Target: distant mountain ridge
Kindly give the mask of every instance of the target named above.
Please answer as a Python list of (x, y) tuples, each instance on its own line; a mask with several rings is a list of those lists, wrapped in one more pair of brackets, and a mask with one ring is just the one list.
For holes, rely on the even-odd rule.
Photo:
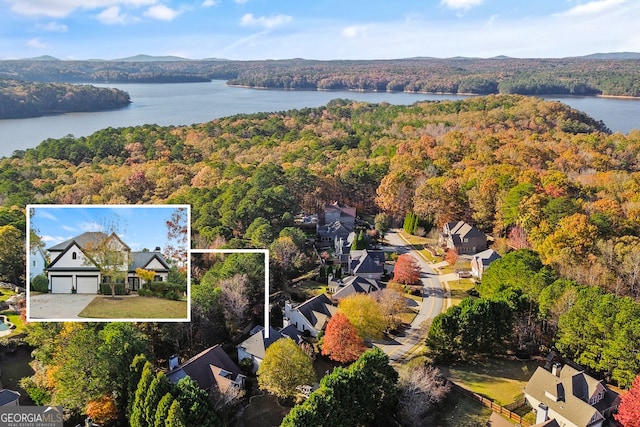
[(613, 52), (609, 53), (596, 53), (588, 55), (582, 56), (582, 58), (591, 59), (595, 59), (626, 60), (635, 60), (640, 59), (640, 53), (634, 52)]
[(183, 61), (194, 61), (191, 59), (170, 55), (164, 56), (155, 56), (143, 54), (138, 55), (116, 59), (110, 61), (119, 62), (165, 62), (176, 61), (174, 62)]

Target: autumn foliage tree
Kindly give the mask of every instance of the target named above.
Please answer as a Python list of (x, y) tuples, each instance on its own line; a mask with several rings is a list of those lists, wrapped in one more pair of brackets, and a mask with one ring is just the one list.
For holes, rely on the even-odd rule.
[(621, 402), (618, 408), (618, 413), (613, 417), (625, 427), (640, 427), (640, 375), (635, 377), (632, 385), (628, 392), (624, 394), (620, 397)]
[(410, 285), (419, 283), (420, 281), (421, 268), (415, 258), (409, 254), (404, 254), (399, 256), (395, 264), (393, 280), (399, 283)]
[(86, 414), (93, 419), (96, 423), (105, 424), (117, 419), (117, 410), (115, 402), (111, 396), (106, 395), (97, 399), (91, 400), (88, 404), (86, 410)]
[(323, 341), (322, 354), (340, 363), (349, 363), (355, 361), (366, 349), (362, 340), (354, 327), (343, 313), (337, 313), (331, 319), (327, 325)]
[(382, 337), (382, 334), (386, 327), (386, 320), (379, 305), (372, 295), (364, 294), (354, 294), (342, 299), (339, 304), (339, 311), (345, 315), (357, 331), (359, 336), (364, 340), (378, 339)]
[(447, 263), (451, 266), (454, 266), (457, 262), (459, 258), (459, 256), (458, 252), (455, 248), (452, 248), (448, 249), (445, 255), (445, 259)]

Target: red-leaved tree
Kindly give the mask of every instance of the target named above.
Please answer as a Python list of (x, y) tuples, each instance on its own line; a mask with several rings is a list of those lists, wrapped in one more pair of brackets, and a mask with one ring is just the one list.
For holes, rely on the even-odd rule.
[(394, 275), (393, 280), (399, 283), (410, 285), (420, 283), (420, 277), (421, 269), (415, 258), (409, 254), (403, 254), (398, 257), (394, 269)]
[(340, 363), (347, 363), (355, 361), (366, 349), (362, 340), (358, 334), (356, 328), (352, 325), (344, 314), (339, 312), (331, 318), (327, 325), (323, 340), (322, 354)]
[(624, 394), (620, 397), (621, 402), (618, 409), (618, 413), (615, 415), (615, 419), (621, 423), (625, 427), (640, 427), (640, 375), (635, 377), (632, 385), (628, 392)]

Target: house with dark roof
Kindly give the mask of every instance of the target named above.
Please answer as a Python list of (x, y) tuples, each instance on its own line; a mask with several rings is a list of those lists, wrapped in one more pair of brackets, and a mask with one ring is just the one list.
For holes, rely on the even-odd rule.
[(49, 289), (51, 293), (76, 293), (97, 294), (99, 290), (99, 284), (107, 282), (110, 278), (99, 269), (100, 260), (91, 257), (92, 250), (101, 246), (106, 246), (109, 250), (120, 255), (116, 261), (111, 261), (114, 268), (127, 273), (127, 285), (129, 290), (137, 291), (144, 282), (136, 273), (137, 268), (154, 271), (156, 275), (154, 281), (166, 281), (168, 277), (169, 267), (159, 248), (152, 252), (134, 252), (114, 233), (108, 235), (101, 232), (87, 232), (53, 246), (47, 249), (51, 261), (46, 270), (49, 281)]
[(208, 392), (218, 392), (222, 394), (236, 394), (228, 392), (244, 389), (246, 378), (236, 364), (229, 357), (220, 345), (216, 345), (197, 354), (179, 365), (177, 356), (173, 356), (169, 361), (169, 370), (167, 377), (171, 383), (176, 383), (181, 379), (188, 376), (196, 382), (200, 388)]
[(19, 406), (20, 393), (16, 391), (8, 389), (0, 389), (0, 406)]
[(619, 404), (618, 394), (606, 387), (604, 383), (571, 366), (555, 363), (550, 371), (539, 366), (524, 388), (525, 399), (536, 414), (536, 423), (540, 424), (550, 420), (556, 420), (559, 425), (567, 427), (601, 427), (617, 408)]
[(332, 316), (336, 314), (337, 308), (332, 304), (330, 299), (324, 294), (320, 294), (298, 305), (294, 305), (290, 302), (285, 302), (285, 307), (283, 321), (285, 327), (292, 325), (301, 333), (309, 333), (312, 337), (317, 337), (318, 333), (324, 329)]
[(501, 258), (499, 254), (492, 249), (488, 249), (472, 256), (471, 265), (471, 274), (477, 278), (481, 279), (484, 272), (489, 266), (494, 261)]
[(475, 227), (463, 221), (451, 222), (444, 224), (442, 233), (439, 238), (440, 245), (449, 249), (456, 249), (459, 254), (475, 254), (487, 249), (487, 236), (481, 231)]
[(348, 276), (341, 279), (330, 279), (328, 283), (329, 292), (332, 294), (331, 297), (334, 301), (338, 301), (343, 298), (358, 293), (362, 293), (367, 294), (381, 290), (382, 285), (378, 280), (356, 276)]
[(252, 372), (255, 373), (264, 358), (267, 348), (276, 341), (283, 338), (291, 338), (297, 343), (301, 342), (302, 337), (294, 325), (290, 325), (278, 331), (273, 328), (269, 327), (269, 335), (267, 339), (265, 336), (265, 330), (263, 326), (258, 326), (251, 330), (249, 338), (236, 346), (237, 350), (238, 360), (250, 359), (252, 362)]
[(361, 250), (351, 250), (349, 253), (349, 258), (347, 274), (371, 279), (380, 280), (384, 274), (385, 256), (384, 252), (380, 250), (370, 250), (365, 249)]
[(342, 205), (337, 202), (325, 205), (323, 211), (317, 213), (318, 220), (316, 228), (317, 236), (317, 241), (320, 247), (325, 248), (329, 248), (335, 244), (336, 239), (341, 239), (346, 240), (350, 233), (355, 230), (356, 214), (356, 208)]

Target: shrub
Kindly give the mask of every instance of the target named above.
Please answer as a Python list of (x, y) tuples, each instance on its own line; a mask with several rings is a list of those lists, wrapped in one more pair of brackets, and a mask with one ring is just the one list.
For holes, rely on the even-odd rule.
[[(101, 285), (100, 283), (100, 293), (104, 295), (111, 295), (112, 293), (111, 289), (110, 284), (106, 283), (102, 283)], [(124, 295), (125, 293), (125, 287), (124, 283), (116, 283), (115, 286), (115, 294), (118, 295)]]
[(48, 280), (46, 276), (41, 274), (36, 276), (31, 280), (31, 290), (38, 292), (47, 293), (48, 291)]
[(151, 296), (175, 300), (179, 300), (186, 291), (186, 284), (173, 283), (171, 282), (153, 281), (155, 282), (150, 282), (143, 288), (138, 291), (138, 294), (142, 296)]

